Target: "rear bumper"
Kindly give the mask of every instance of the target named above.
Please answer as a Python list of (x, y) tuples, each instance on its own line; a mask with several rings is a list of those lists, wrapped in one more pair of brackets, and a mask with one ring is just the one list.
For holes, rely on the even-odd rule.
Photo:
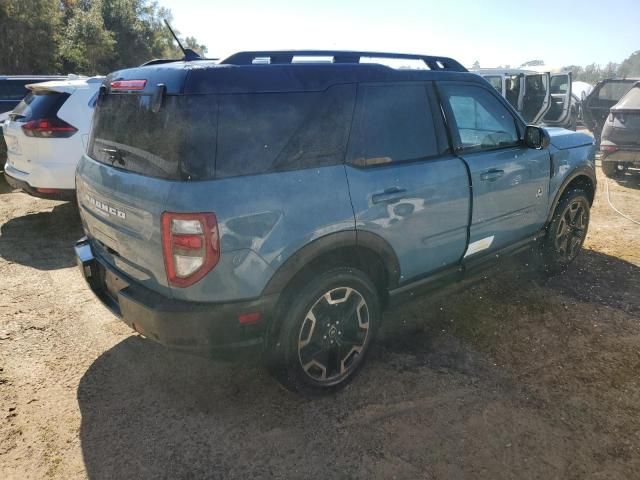
[(636, 149), (626, 149), (622, 146), (620, 149), (614, 152), (609, 153), (603, 152), (602, 161), (617, 162), (631, 164), (636, 166), (640, 165), (640, 148)]
[[(111, 267), (94, 254), (89, 241), (86, 237), (77, 242), (75, 249), (77, 262), (85, 279), (94, 293), (112, 312), (133, 329), (148, 338), (171, 348), (191, 353), (228, 359), (253, 357), (258, 359), (263, 352), (267, 328), (277, 301), (278, 295), (265, 296), (255, 300), (224, 303), (206, 303), (175, 300), (150, 290)], [(240, 315), (259, 311), (261, 319), (253, 324), (244, 325), (239, 322)]]
[(58, 200), (73, 201), (75, 198), (75, 190), (71, 189), (50, 189), (48, 188), (41, 191), (37, 188), (31, 186), (27, 181), (16, 178), (9, 173), (10, 167), (7, 166), (4, 173), (5, 179), (10, 186), (15, 189), (21, 190), (35, 197), (54, 200)]

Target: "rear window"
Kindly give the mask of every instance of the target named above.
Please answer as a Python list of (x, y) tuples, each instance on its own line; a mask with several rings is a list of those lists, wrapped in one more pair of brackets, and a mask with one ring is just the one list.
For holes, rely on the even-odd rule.
[(152, 112), (150, 95), (109, 94), (96, 107), (89, 149), (90, 156), (96, 160), (125, 170), (150, 176), (171, 179), (208, 177), (213, 175), (217, 114), (217, 98), (213, 95), (187, 96), (166, 96), (159, 112)]
[(49, 91), (40, 91), (36, 92), (30, 92), (14, 109), (11, 115), (12, 120), (28, 122), (27, 121), (44, 118), (52, 118), (56, 116), (58, 111), (69, 97), (69, 94)]

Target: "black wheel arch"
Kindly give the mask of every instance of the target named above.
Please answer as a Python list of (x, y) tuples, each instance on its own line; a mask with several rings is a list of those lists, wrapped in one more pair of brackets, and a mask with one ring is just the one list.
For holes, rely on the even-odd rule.
[(566, 191), (572, 188), (581, 188), (585, 190), (589, 197), (589, 204), (592, 205), (594, 200), (597, 183), (595, 172), (593, 168), (585, 166), (580, 166), (571, 172), (563, 181), (556, 193), (548, 213), (547, 224), (551, 222), (556, 208), (560, 200)]
[(293, 279), (305, 271), (309, 271), (316, 267), (324, 268), (337, 265), (341, 262), (345, 265), (356, 267), (363, 265), (363, 261), (375, 258), (383, 269), (378, 278), (374, 279), (382, 282), (387, 290), (394, 288), (398, 285), (400, 274), (400, 268), (398, 259), (390, 244), (380, 236), (373, 233), (364, 231), (349, 230), (332, 233), (321, 237), (304, 246), (288, 258), (277, 270), (263, 290), (262, 295), (281, 293)]

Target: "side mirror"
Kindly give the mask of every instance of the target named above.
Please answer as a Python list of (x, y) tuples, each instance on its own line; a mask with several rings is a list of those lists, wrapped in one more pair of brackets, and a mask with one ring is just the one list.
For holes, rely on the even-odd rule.
[(532, 125), (527, 125), (525, 129), (525, 137), (524, 141), (527, 147), (535, 149), (544, 149), (548, 147), (550, 143), (550, 137), (548, 133), (544, 128)]

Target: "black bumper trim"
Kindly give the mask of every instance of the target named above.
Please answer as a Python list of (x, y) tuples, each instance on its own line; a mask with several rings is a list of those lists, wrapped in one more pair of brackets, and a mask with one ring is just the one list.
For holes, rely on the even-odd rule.
[[(76, 243), (75, 250), (78, 264), (85, 279), (94, 293), (112, 312), (133, 329), (148, 338), (171, 348), (191, 353), (224, 358), (233, 358), (241, 349), (245, 355), (249, 350), (252, 357), (263, 352), (265, 336), (279, 295), (264, 296), (254, 300), (224, 303), (192, 302), (172, 299), (149, 289), (116, 270), (94, 254), (89, 240), (85, 237)], [(261, 319), (253, 325), (243, 325), (238, 322), (238, 315), (252, 312), (261, 312)]]
[(72, 201), (75, 199), (75, 189), (58, 189), (59, 191), (55, 193), (44, 193), (37, 191), (37, 189), (33, 187), (26, 182), (15, 178), (10, 175), (5, 171), (4, 174), (6, 182), (14, 189), (21, 190), (32, 196), (40, 198), (53, 200)]

